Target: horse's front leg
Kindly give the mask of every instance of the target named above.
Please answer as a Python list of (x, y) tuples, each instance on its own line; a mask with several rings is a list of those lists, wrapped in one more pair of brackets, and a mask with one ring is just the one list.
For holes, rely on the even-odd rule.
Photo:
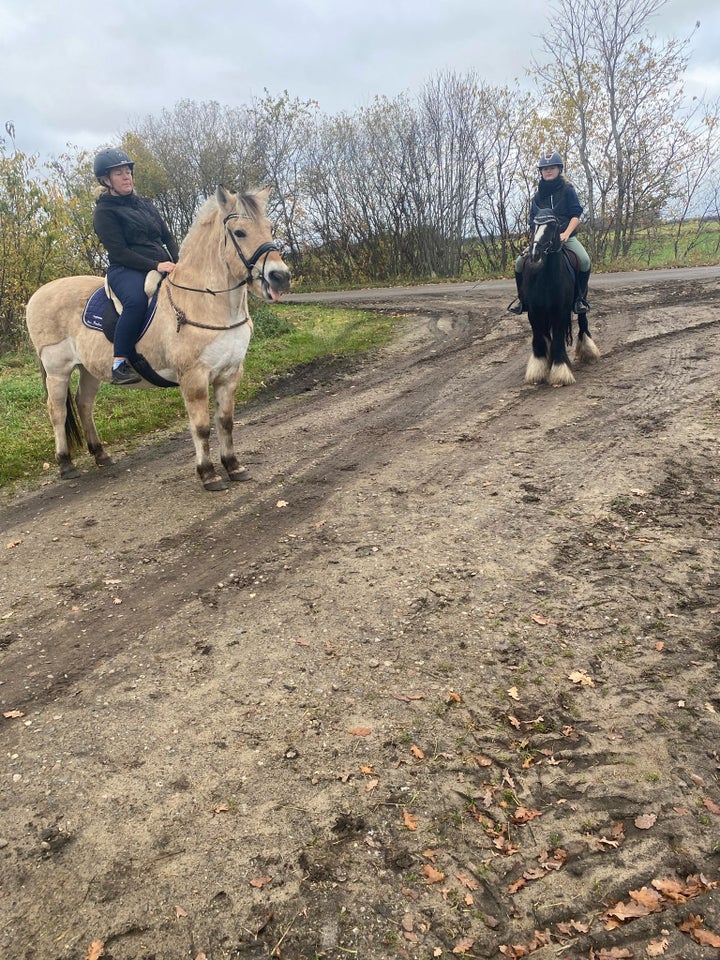
[(217, 474), (210, 457), (210, 445), (209, 384), (207, 372), (200, 370), (185, 374), (180, 379), (180, 388), (188, 415), (191, 434), (195, 448), (197, 473), (205, 489), (214, 492), (227, 489), (227, 483)]
[(533, 335), (532, 340), (532, 351), (526, 367), (525, 382), (533, 384), (538, 384), (546, 381), (548, 377), (550, 366), (548, 355), (549, 349), (549, 342), (543, 326), (534, 313), (530, 317)]
[(555, 386), (571, 385), (575, 382), (566, 348), (566, 339), (567, 333), (571, 328), (571, 316), (569, 308), (562, 321), (553, 325), (550, 350), (551, 354), (551, 365), (547, 383)]
[(246, 467), (241, 465), (234, 450), (233, 439), (234, 412), (235, 406), (235, 394), (240, 374), (240, 369), (232, 375), (217, 381), (213, 385), (215, 404), (215, 426), (220, 448), (221, 461), (227, 473), (230, 480), (235, 482), (249, 480), (250, 474)]

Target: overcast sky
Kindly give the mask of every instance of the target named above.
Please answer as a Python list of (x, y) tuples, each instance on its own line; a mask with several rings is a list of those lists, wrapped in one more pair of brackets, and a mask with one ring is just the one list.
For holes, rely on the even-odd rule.
[[(524, 83), (524, 70), (540, 52), (539, 34), (550, 32), (549, 5), (527, 0), (252, 0), (62, 0), (0, 0), (0, 137), (8, 120), (14, 124), (17, 149), (45, 158), (62, 153), (68, 144), (89, 149), (116, 141), (128, 126), (183, 99), (241, 106), (269, 93), (316, 100), (324, 113), (352, 112), (378, 95), (418, 94), (427, 79), (442, 71), (473, 72), (492, 85)], [(698, 19), (701, 25), (691, 42), (688, 92), (720, 97), (720, 4), (715, 0), (670, 0), (651, 23), (659, 39), (688, 37)]]

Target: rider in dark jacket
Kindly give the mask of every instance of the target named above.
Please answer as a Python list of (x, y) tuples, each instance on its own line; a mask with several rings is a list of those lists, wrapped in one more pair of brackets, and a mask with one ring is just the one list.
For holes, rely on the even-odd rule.
[[(530, 214), (530, 228), (532, 233), (534, 219), (540, 212), (551, 211), (558, 219), (561, 231), (560, 238), (566, 248), (575, 253), (578, 261), (578, 296), (573, 308), (575, 313), (587, 312), (590, 308), (586, 298), (591, 265), (590, 258), (576, 235), (583, 209), (574, 186), (562, 176), (564, 164), (560, 153), (554, 152), (541, 157), (538, 167), (541, 176), (537, 190), (531, 201)], [(521, 255), (516, 261), (515, 270), (518, 299), (512, 302), (508, 309), (511, 313), (520, 314), (527, 309), (523, 301), (522, 286), (522, 269), (525, 255)]]
[(151, 200), (134, 194), (133, 181), (133, 163), (124, 151), (108, 148), (97, 155), (94, 162), (94, 172), (98, 180), (108, 190), (98, 198), (93, 216), (93, 227), (109, 256), (108, 282), (115, 295), (120, 299), (123, 308), (117, 323), (114, 338), (114, 358), (111, 383), (122, 385), (137, 383), (141, 380), (127, 359), (134, 355), (135, 345), (144, 323), (147, 303), (144, 287), (147, 273), (153, 270), (168, 274), (174, 269), (179, 253), (178, 244)]

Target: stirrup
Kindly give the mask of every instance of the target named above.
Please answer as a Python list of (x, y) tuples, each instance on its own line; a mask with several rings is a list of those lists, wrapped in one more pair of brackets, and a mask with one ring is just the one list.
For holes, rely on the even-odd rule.
[(520, 315), (526, 311), (526, 308), (522, 301), (518, 298), (514, 300), (507, 306), (507, 311), (512, 313), (516, 315)]
[(590, 306), (585, 298), (581, 296), (582, 297), (578, 297), (573, 306), (573, 312), (576, 314), (586, 313), (590, 311)]

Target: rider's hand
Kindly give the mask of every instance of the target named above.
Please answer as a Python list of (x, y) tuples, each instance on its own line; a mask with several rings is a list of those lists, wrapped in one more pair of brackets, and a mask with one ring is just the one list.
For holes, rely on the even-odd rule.
[(165, 261), (157, 264), (157, 270), (161, 273), (168, 274), (172, 273), (175, 268), (176, 264), (171, 261)]
[(560, 242), (565, 243), (569, 237), (569, 235), (566, 231), (565, 233), (561, 233), (559, 236)]

